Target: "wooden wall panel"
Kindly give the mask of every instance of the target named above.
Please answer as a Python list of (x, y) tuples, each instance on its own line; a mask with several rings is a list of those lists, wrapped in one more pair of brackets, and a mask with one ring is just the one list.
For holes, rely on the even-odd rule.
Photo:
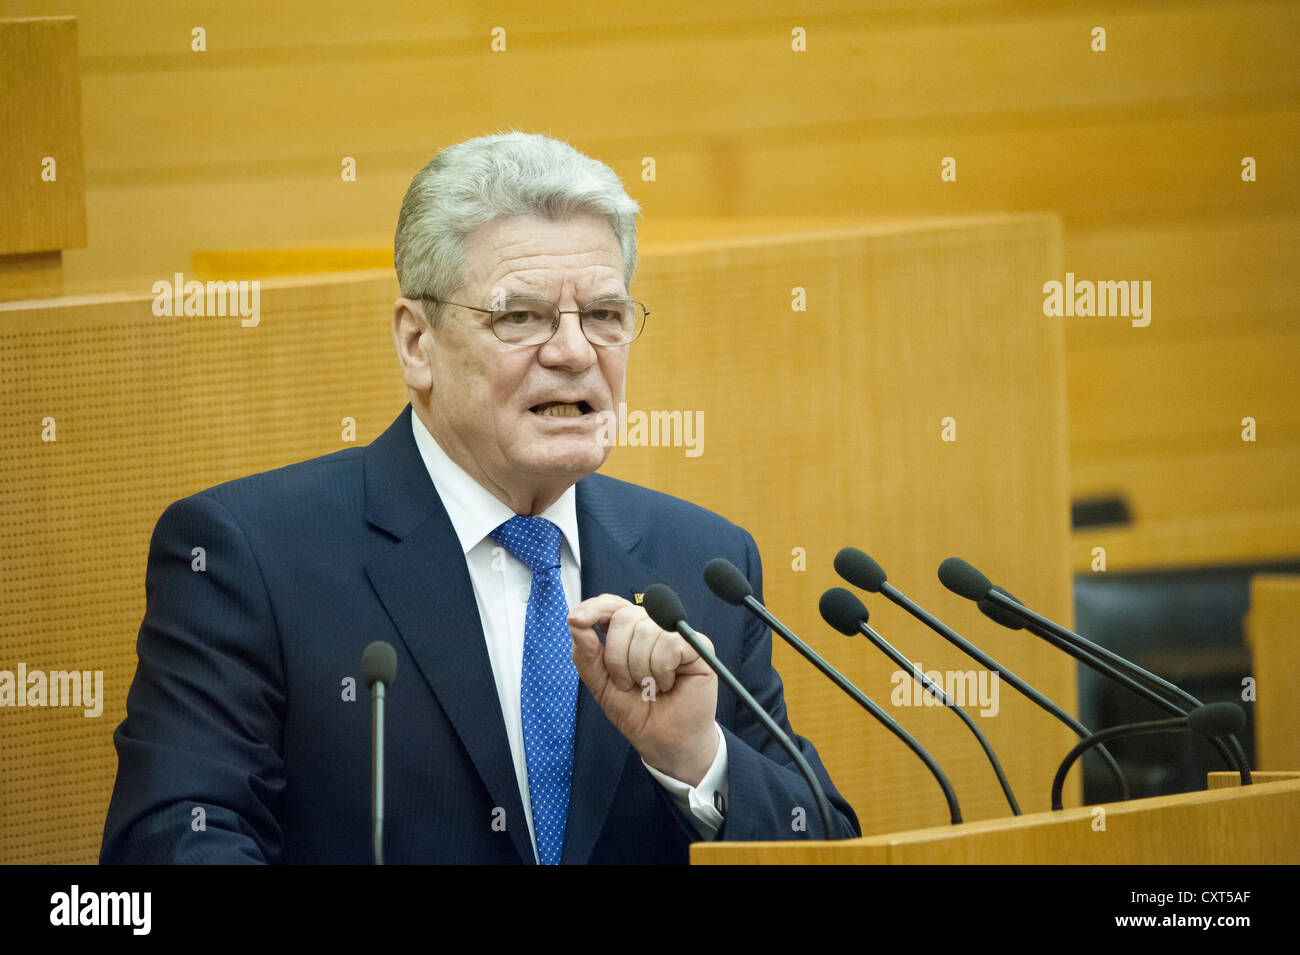
[[(635, 288), (655, 310), (649, 334), (632, 347), (628, 409), (698, 411), (705, 422), (698, 457), (681, 446), (618, 447), (605, 471), (692, 499), (751, 529), (765, 558), (765, 597), (776, 612), (888, 708), (893, 667), (865, 644), (831, 632), (817, 616), (817, 596), (837, 581), (830, 562), (838, 547), (854, 544), (878, 557), (894, 582), (1068, 709), (1075, 706), (1072, 664), (1053, 651), (995, 627), (938, 585), (934, 568), (950, 553), (964, 554), (1052, 617), (1069, 620), (1063, 359), (1061, 325), (1038, 321), (1034, 277), (1059, 261), (1059, 224), (1045, 216), (920, 223), (733, 243), (715, 242), (647, 255)], [(404, 403), (389, 329), (395, 281), (385, 271), (263, 283), (261, 324), (244, 329), (237, 318), (155, 318), (148, 297), (124, 295), (0, 306), (0, 500), (0, 592), (2, 657), (34, 668), (104, 670), (106, 703), (99, 719), (60, 708), (3, 712), (0, 788), (0, 862), (93, 861), (116, 765), (111, 742), (134, 668), (148, 540), (154, 521), (170, 501), (221, 481), (340, 448), (342, 417), (356, 418), (358, 442), (370, 441)], [(775, 653), (796, 731), (811, 737), (870, 833), (937, 823), (946, 818), (944, 802), (924, 766), (783, 645)], [(1001, 686), (997, 714), (981, 720), (1026, 808), (1045, 805), (1053, 766), (1068, 748), (1069, 732)], [(950, 713), (901, 706), (891, 711), (933, 751), (953, 780), (967, 818), (987, 818), (1008, 811), (974, 740)], [(969, 670), (973, 664), (899, 611), (869, 597), (876, 627), (927, 668)], [(809, 292), (807, 312), (790, 310), (795, 284)], [(955, 417), (957, 441), (941, 441), (941, 419)], [(56, 441), (42, 441), (45, 418), (54, 418)]]
[[(1297, 206), (1298, 158), (1290, 148), (1300, 111), (1292, 65), (1299, 12), (1286, 2), (1152, 4), (1096, 3), (1081, 12), (1049, 2), (943, 2), (861, 6), (847, 3), (765, 5), (761, 17), (746, 3), (606, 8), (594, 20), (581, 3), (441, 6), (434, 17), (419, 3), (396, 3), (359, 16), (306, 3), (133, 3), (125, 11), (85, 0), (11, 0), (19, 13), (75, 13), (80, 21), (92, 217), (113, 232), (68, 265), (73, 279), (92, 282), (175, 271), (192, 248), (268, 247), (392, 231), (396, 204), (413, 171), (441, 145), (512, 124), (552, 132), (607, 160), (630, 184), (651, 219), (701, 215), (879, 214), (894, 216), (1051, 209), (1067, 219), (1112, 222), (1143, 212), (1255, 213)], [(1103, 19), (1111, 36), (1107, 53), (1091, 53), (1088, 30)], [(1260, 158), (1260, 182), (1246, 186), (1237, 175), (1245, 154)], [(342, 155), (358, 157), (360, 179), (345, 186), (337, 174)], [(959, 158), (958, 182), (940, 183), (937, 164), (944, 154)], [(810, 32), (806, 54), (790, 51), (790, 29), (801, 23)], [(641, 160), (649, 154), (659, 162), (656, 182), (640, 183)], [(490, 52), (492, 26), (507, 28), (507, 52)], [(207, 51), (192, 52), (190, 30), (207, 29)]]
[(239, 318), (157, 318), (150, 297), (120, 295), (56, 300), (43, 305), (0, 304), (0, 607), (0, 668), (103, 670), (103, 714), (87, 718), (79, 708), (4, 708), (0, 738), (0, 863), (95, 862), (116, 767), (111, 734), (121, 720), (135, 665), (135, 639), (144, 610), (144, 573), (152, 527), (169, 502), (217, 483), (342, 448), (342, 418), (355, 417), (358, 442), (368, 442), (387, 426), (405, 401), (389, 330), (396, 283), (391, 274), (261, 288), (259, 326), (242, 328)]
[[(85, 179), (82, 151), (77, 22), (73, 17), (0, 19), (0, 169), (0, 256), (58, 251), (86, 246)], [(16, 298), (27, 291), (22, 285), (12, 286), (0, 271), (0, 298)]]
[[(1124, 226), (1080, 227), (1066, 243), (1065, 267), (1080, 278), (1138, 278), (1151, 282), (1151, 323), (1139, 328), (1124, 318), (1076, 317), (1066, 321), (1073, 494), (1081, 499), (1117, 495), (1127, 500), (1134, 517), (1133, 526), (1084, 529), (1076, 535), (1074, 565), (1080, 571), (1090, 568), (1093, 547), (1105, 547), (1109, 571), (1295, 558), (1300, 549), (1300, 427), (1295, 368), (1300, 366), (1300, 330), (1289, 264), (1300, 254), (1300, 219), (1281, 216), (1144, 221)], [(1254, 420), (1254, 441), (1242, 440), (1246, 418)]]
[(1251, 602), (1245, 628), (1253, 662), (1252, 673), (1256, 681), (1256, 700), (1251, 704), (1255, 708), (1257, 764), (1265, 770), (1286, 771), (1289, 767), (1300, 766), (1300, 743), (1295, 730), (1300, 724), (1300, 701), (1292, 691), (1296, 677), (1300, 672), (1300, 576), (1257, 575), (1251, 581)]
[[(1046, 0), (774, 3), (604, 5), (596, 17), (581, 0), (427, 5), (408, 0), (357, 11), (292, 0), (285, 3), (144, 0), (120, 6), (81, 0), (10, 0), (17, 14), (74, 14), (81, 34), (89, 216), (96, 241), (64, 259), (68, 292), (137, 291), (190, 266), (191, 256), (275, 249), (282, 268), (302, 249), (323, 250), (303, 271), (333, 268), (329, 251), (366, 249), (385, 257), (403, 191), (415, 170), (444, 144), (510, 126), (553, 133), (611, 164), (645, 208), (647, 233), (686, 218), (726, 219), (742, 235), (747, 218), (903, 217), (1051, 211), (1064, 219), (1064, 267), (1101, 278), (1153, 280), (1157, 325), (1129, 334), (1067, 319), (1073, 495), (1124, 493), (1139, 521), (1126, 531), (1087, 532), (1074, 549), (1085, 556), (1097, 532), (1116, 543), (1116, 570), (1300, 555), (1300, 511), (1293, 496), (1263, 501), (1285, 470), (1244, 489), (1245, 508), (1219, 503), (1241, 472), (1219, 424), (1254, 412), (1261, 424), (1256, 463), (1300, 460), (1293, 392), (1276, 374), (1298, 359), (1290, 273), (1300, 233), (1300, 83), (1295, 72), (1300, 7), (1284, 0), (1167, 3), (1100, 0), (1079, 8)], [(1194, 494), (1179, 477), (1193, 466), (1214, 477), (1214, 487)], [(947, 155), (957, 160), (957, 181), (941, 182), (938, 163)], [(359, 179), (345, 184), (339, 174), (343, 156), (357, 159)], [(1090, 48), (1096, 25), (1108, 31), (1105, 53)], [(493, 28), (506, 30), (506, 52), (491, 51)], [(793, 28), (806, 30), (806, 52), (791, 51)], [(1242, 182), (1241, 161), (1257, 162), (1256, 182)], [(190, 49), (195, 27), (206, 30), (204, 52)], [(656, 161), (655, 181), (641, 180), (644, 158)], [(1209, 377), (1204, 367), (1222, 353), (1230, 358)], [(1213, 346), (1200, 329), (1218, 325)]]
[[(629, 371), (630, 406), (649, 409), (696, 408), (704, 412), (706, 445), (698, 459), (671, 448), (617, 449), (609, 472), (689, 497), (750, 527), (763, 550), (768, 606), (876, 699), (888, 702), (893, 666), (864, 643), (834, 634), (820, 619), (816, 601), (825, 588), (841, 584), (830, 563), (840, 546), (856, 545), (879, 559), (894, 583), (1069, 709), (1074, 704), (1073, 667), (1050, 650), (996, 627), (940, 586), (935, 571), (943, 558), (960, 553), (1046, 612), (1071, 617), (1066, 558), (1065, 465), (1061, 325), (1041, 321), (1035, 277), (1058, 261), (1059, 237), (1050, 218), (1014, 217), (959, 224), (927, 224), (769, 241), (693, 243), (647, 255), (637, 286), (658, 311), (652, 333), (636, 345)], [(783, 645), (775, 653), (790, 696), (793, 725), (814, 739), (870, 832), (892, 831), (921, 818), (946, 819), (940, 793), (923, 765), (869, 719), (824, 690), (824, 678)], [(982, 721), (1025, 807), (1046, 803), (1052, 768), (1069, 733), (1003, 686), (998, 717)], [(1007, 808), (974, 739), (949, 714), (926, 708), (895, 712), (948, 771), (969, 819), (1001, 814)], [(926, 668), (970, 670), (962, 654), (878, 597), (866, 599), (880, 632)], [(791, 288), (808, 289), (808, 312), (791, 312)], [(956, 418), (957, 441), (940, 441), (941, 420)], [(795, 569), (797, 547), (806, 553), (806, 570)]]

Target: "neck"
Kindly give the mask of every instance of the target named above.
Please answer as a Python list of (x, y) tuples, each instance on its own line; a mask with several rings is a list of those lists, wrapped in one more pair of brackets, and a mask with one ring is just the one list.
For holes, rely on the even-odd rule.
[(551, 488), (541, 489), (533, 487), (525, 489), (508, 489), (489, 481), (485, 476), (468, 471), (471, 476), (496, 497), (513, 510), (515, 514), (523, 516), (538, 516), (557, 501), (569, 485), (565, 485), (556, 489)]
[(440, 438), (427, 407), (412, 401), (412, 408), (429, 434), (451, 461), (459, 467), (476, 482), (519, 516), (537, 516), (555, 503), (578, 478), (548, 476), (547, 480), (502, 482), (495, 480), (454, 440)]

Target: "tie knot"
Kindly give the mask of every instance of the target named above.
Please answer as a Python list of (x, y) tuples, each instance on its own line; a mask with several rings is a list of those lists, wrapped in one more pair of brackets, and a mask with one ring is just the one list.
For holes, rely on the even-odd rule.
[(562, 534), (558, 526), (543, 518), (517, 516), (511, 518), (491, 532), (492, 539), (536, 573), (560, 567), (560, 549)]

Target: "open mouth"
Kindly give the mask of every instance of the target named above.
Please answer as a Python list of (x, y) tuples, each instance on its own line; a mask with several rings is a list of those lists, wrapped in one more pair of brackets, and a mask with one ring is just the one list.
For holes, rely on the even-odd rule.
[(577, 418), (592, 412), (592, 407), (584, 401), (576, 402), (545, 402), (531, 407), (530, 411), (535, 414), (551, 417), (568, 417)]

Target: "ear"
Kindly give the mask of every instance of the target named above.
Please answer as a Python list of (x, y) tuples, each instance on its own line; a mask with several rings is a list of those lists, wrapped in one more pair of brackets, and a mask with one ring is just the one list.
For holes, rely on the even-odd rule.
[(394, 305), (393, 337), (404, 381), (409, 389), (427, 396), (432, 386), (432, 370), (424, 350), (426, 336), (433, 334), (425, 318), (424, 304), (418, 300), (399, 298)]

